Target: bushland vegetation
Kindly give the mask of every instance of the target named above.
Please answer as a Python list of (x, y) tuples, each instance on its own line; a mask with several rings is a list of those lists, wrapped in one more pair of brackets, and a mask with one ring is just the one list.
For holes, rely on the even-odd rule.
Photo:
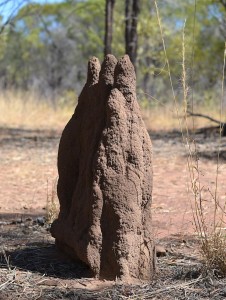
[[(106, 52), (105, 17), (106, 6), (104, 0), (68, 0), (52, 2), (22, 1), (4, 0), (0, 6), (0, 91), (10, 90), (35, 91), (41, 99), (47, 99), (55, 104), (59, 101), (67, 102), (74, 101), (81, 88), (86, 75), (86, 63), (90, 56), (98, 56), (101, 60)], [(182, 30), (185, 34), (186, 69), (188, 80), (188, 87), (192, 86), (194, 103), (198, 105), (215, 105), (219, 97), (220, 93), (226, 22), (226, 3), (222, 0), (201, 0), (196, 3), (192, 0), (184, 1), (174, 0), (160, 1), (158, 3), (168, 60), (170, 65), (172, 80), (176, 95), (180, 99), (183, 93), (181, 73), (182, 53)], [(172, 96), (162, 39), (154, 1), (143, 0), (133, 2), (139, 3), (135, 17), (136, 23), (130, 23), (130, 27), (136, 26), (137, 34), (136, 57), (135, 61), (137, 74), (138, 96), (144, 108), (161, 104), (171, 103)], [(128, 29), (129, 7), (133, 1), (107, 1), (112, 3), (111, 21), (112, 33), (110, 49), (117, 58), (129, 51), (129, 43), (134, 42), (128, 39)]]

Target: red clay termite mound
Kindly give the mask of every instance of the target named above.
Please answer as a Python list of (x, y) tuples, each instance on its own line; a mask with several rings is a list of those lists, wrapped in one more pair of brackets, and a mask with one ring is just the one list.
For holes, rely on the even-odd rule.
[(117, 61), (113, 55), (107, 55), (101, 67), (97, 58), (92, 58), (88, 65), (88, 79), (80, 96), (75, 112), (63, 131), (59, 147), (58, 160), (59, 179), (58, 184), (58, 195), (60, 203), (60, 212), (57, 220), (52, 224), (51, 233), (56, 239), (56, 244), (63, 250), (89, 266), (95, 276), (107, 279), (121, 278), (123, 280), (140, 279), (147, 280), (151, 279), (155, 268), (155, 257), (151, 221), (152, 179), (152, 157), (151, 142), (141, 117), (140, 109), (136, 100), (136, 79), (134, 69), (127, 55)]

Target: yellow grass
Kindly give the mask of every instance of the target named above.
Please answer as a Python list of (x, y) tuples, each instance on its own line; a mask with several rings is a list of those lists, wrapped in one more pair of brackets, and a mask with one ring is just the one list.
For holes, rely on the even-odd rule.
[[(73, 113), (74, 107), (71, 105), (64, 105), (60, 104), (56, 107), (49, 101), (45, 99), (38, 98), (37, 94), (30, 92), (8, 91), (0, 94), (0, 127), (14, 127), (18, 128), (41, 129), (58, 129), (63, 127), (69, 119)], [(62, 99), (59, 100), (58, 103), (62, 102)], [(76, 104), (76, 98), (74, 102)]]
[[(159, 105), (156, 107), (146, 109), (142, 109), (142, 115), (145, 123), (148, 130), (164, 130), (168, 131), (172, 130), (176, 130), (180, 131), (178, 119), (178, 116), (181, 120), (182, 129), (186, 130), (186, 126), (187, 128), (192, 130), (194, 125), (194, 129), (205, 127), (217, 126), (217, 124), (207, 119), (198, 117), (193, 117), (195, 118), (189, 117), (185, 118), (184, 114), (184, 110), (183, 103), (178, 109), (178, 115), (174, 108), (174, 104), (169, 104), (165, 105)], [(220, 111), (217, 107), (209, 106), (199, 106), (194, 109), (194, 113), (199, 113), (207, 115), (215, 119), (220, 120)], [(186, 119), (186, 124), (185, 122)]]
[(52, 186), (51, 190), (49, 190), (49, 186), (48, 184), (47, 191), (47, 197), (46, 214), (47, 222), (48, 224), (52, 224), (54, 220), (58, 217), (60, 206), (57, 194), (57, 180), (55, 180), (53, 185)]
[[(36, 129), (62, 129), (68, 121), (72, 115), (77, 102), (76, 98), (69, 104), (64, 103), (61, 99), (57, 99), (55, 103), (61, 103), (54, 106), (49, 100), (39, 98), (35, 93), (29, 92), (8, 91), (0, 94), (0, 127), (10, 127)], [(180, 130), (178, 123), (178, 117), (173, 104), (169, 104), (163, 105), (159, 104), (154, 107), (142, 109), (142, 115), (145, 123), (148, 130)], [(220, 120), (220, 112), (213, 106), (209, 107), (202, 106), (195, 108), (195, 112), (203, 113), (219, 120)], [(194, 118), (195, 129), (206, 126), (215, 126), (216, 124), (208, 120), (201, 118)], [(182, 119), (182, 125), (183, 123), (183, 118), (184, 114), (183, 105), (179, 109), (179, 115)], [(192, 129), (192, 118), (188, 118), (188, 126)]]

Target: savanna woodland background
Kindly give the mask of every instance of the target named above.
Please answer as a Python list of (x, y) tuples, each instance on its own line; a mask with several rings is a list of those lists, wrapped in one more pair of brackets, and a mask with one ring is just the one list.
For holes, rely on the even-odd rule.
[[(64, 0), (60, 1), (28, 0), (0, 0), (0, 197), (0, 299), (226, 299), (226, 261), (225, 220), (226, 132), (224, 124), (226, 120), (225, 77), (226, 6), (226, 0)], [(73, 112), (80, 92), (86, 80), (87, 62), (92, 55), (102, 60), (107, 52), (119, 57), (127, 53), (134, 64), (137, 76), (137, 96), (153, 145), (154, 184), (152, 209), (156, 243), (161, 246), (161, 257), (157, 258), (158, 271), (153, 282), (128, 285), (118, 282), (108, 282), (89, 278), (86, 268), (71, 261), (58, 252), (49, 233), (49, 226), (58, 213), (58, 202), (56, 194), (57, 171), (56, 167), (58, 143), (63, 128)]]
[[(7, 91), (14, 91), (35, 92), (40, 101), (48, 101), (54, 105), (67, 103), (74, 100), (79, 93), (86, 77), (86, 68), (88, 57), (95, 56), (102, 60), (105, 52), (110, 52), (119, 57), (126, 53), (131, 54), (132, 59), (136, 66), (139, 99), (144, 107), (156, 105), (156, 101), (151, 98), (153, 97), (163, 104), (170, 103), (172, 95), (162, 39), (161, 29), (164, 35), (165, 45), (170, 66), (173, 84), (177, 97), (180, 97), (182, 86), (181, 78), (182, 70), (182, 36), (184, 31), (185, 40), (186, 68), (188, 75), (188, 85), (192, 86), (196, 104), (206, 104), (213, 105), (218, 100), (222, 76), (222, 68), (225, 38), (226, 34), (226, 2), (222, 0), (199, 0), (196, 4), (192, 1), (158, 1), (158, 7), (162, 28), (160, 29), (156, 11), (155, 1), (146, 0), (138, 1), (107, 1), (107, 9), (104, 0), (75, 1), (42, 1), (2, 0), (0, 6), (1, 21), (0, 26), (1, 38), (0, 63), (0, 82), (1, 94)], [(112, 45), (110, 34), (105, 46), (105, 12), (112, 9), (113, 18), (109, 17), (108, 25), (109, 32), (113, 26)]]

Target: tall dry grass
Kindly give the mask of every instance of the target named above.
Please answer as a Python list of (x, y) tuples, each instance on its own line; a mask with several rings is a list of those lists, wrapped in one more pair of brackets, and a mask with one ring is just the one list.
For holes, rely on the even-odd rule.
[[(187, 129), (191, 132), (194, 130), (197, 130), (201, 128), (205, 128), (214, 126), (218, 125), (205, 118), (195, 118), (185, 113), (184, 108), (184, 103), (178, 103), (177, 112), (175, 111), (175, 107), (172, 102), (164, 105), (163, 104), (152, 107), (145, 108), (145, 109), (141, 108), (143, 118), (146, 126), (148, 130), (159, 131), (170, 131), (174, 130), (181, 131), (186, 133)], [(203, 105), (197, 105), (195, 109), (196, 113), (201, 113), (205, 112), (205, 114), (217, 120), (220, 120), (220, 115), (219, 110), (216, 106), (201, 104)]]
[[(48, 101), (48, 99), (39, 97), (36, 93), (32, 92), (16, 91), (8, 90), (10, 91), (5, 91), (0, 94), (0, 127), (15, 127), (19, 128), (40, 129), (58, 129), (63, 127), (69, 119), (72, 114), (74, 109), (73, 105), (64, 105), (62, 99), (59, 99), (55, 102), (60, 104), (54, 106), (51, 101)], [(74, 102), (76, 105), (76, 98)]]
[[(220, 151), (222, 135), (222, 123), (224, 90), (226, 51), (226, 45), (222, 60), (222, 74), (221, 95), (216, 109), (212, 110), (212, 106), (211, 108), (203, 110), (207, 116), (208, 114), (221, 122), (219, 130), (218, 149), (218, 157), (215, 170), (212, 171), (215, 173), (215, 182), (214, 189), (209, 186), (203, 186), (202, 181), (203, 172), (200, 166), (196, 140), (194, 130), (198, 126), (195, 119), (189, 120), (188, 115), (188, 105), (194, 110), (194, 104), (195, 100), (193, 91), (194, 87), (188, 85), (187, 72), (185, 44), (185, 22), (182, 34), (182, 75), (181, 77), (183, 93), (183, 97), (182, 102), (183, 110), (181, 110), (181, 106), (176, 98), (171, 77), (171, 71), (168, 59), (167, 54), (160, 15), (157, 0), (155, 2), (156, 13), (158, 20), (169, 78), (172, 90), (172, 95), (174, 107), (182, 137), (187, 153), (187, 166), (189, 182), (188, 183), (188, 189), (193, 196), (190, 200), (193, 212), (193, 217), (196, 231), (199, 237), (200, 247), (202, 256), (207, 269), (226, 277), (226, 241), (225, 226), (226, 204), (226, 197), (224, 203), (220, 202), (218, 192), (218, 184), (220, 165)], [(194, 14), (193, 29), (192, 58), (191, 69), (193, 74), (193, 66), (195, 53), (194, 49), (196, 10), (196, 0), (194, 3)], [(205, 213), (205, 205), (209, 200), (213, 202), (213, 208), (212, 215), (206, 218)], [(191, 97), (189, 100), (189, 90), (191, 90)], [(208, 191), (208, 201), (206, 197), (206, 191)], [(195, 107), (196, 112), (201, 108)], [(192, 77), (190, 82), (193, 82)]]
[[(68, 101), (64, 99), (60, 98), (55, 101), (57, 104), (53, 105), (50, 99), (42, 98), (34, 92), (29, 92), (8, 90), (1, 93), (0, 96), (0, 127), (38, 129), (51, 129), (55, 130), (62, 129), (68, 121), (73, 113), (77, 103), (77, 98), (75, 97), (73, 101)], [(141, 101), (141, 109), (144, 120), (148, 130), (178, 130), (178, 118), (182, 121), (184, 118), (184, 108), (183, 103), (177, 105), (178, 113), (176, 112), (174, 103), (169, 103), (165, 104), (159, 103), (155, 103), (155, 105), (147, 106), (144, 109)], [(219, 111), (216, 106), (204, 105), (200, 106), (196, 108), (197, 113), (205, 111), (206, 114), (211, 116), (219, 120), (220, 116)], [(192, 128), (194, 122), (196, 128), (207, 126), (213, 126), (212, 122), (203, 118), (195, 118), (197, 119), (188, 118), (187, 123), (188, 127)], [(153, 101), (150, 95), (146, 95), (147, 102)]]
[(221, 95), (218, 106), (220, 124), (219, 128), (218, 147), (217, 160), (215, 172), (215, 184), (212, 190), (208, 186), (209, 196), (214, 204), (212, 214), (212, 216), (207, 220), (204, 214), (204, 208), (206, 199), (203, 195), (203, 187), (200, 180), (201, 174), (198, 159), (193, 157), (197, 156), (195, 147), (194, 146), (195, 152), (190, 154), (190, 164), (189, 168), (192, 184), (192, 190), (194, 197), (194, 218), (196, 229), (200, 237), (201, 249), (205, 264), (208, 270), (213, 270), (218, 274), (226, 276), (226, 240), (225, 227), (226, 205), (226, 196), (223, 202), (219, 200), (219, 195), (218, 191), (219, 187), (219, 176), (221, 164), (220, 159), (220, 150), (222, 142), (222, 128), (223, 122), (222, 120), (223, 112), (224, 86), (225, 76), (226, 48), (226, 43), (222, 59), (222, 74)]
[(60, 206), (57, 194), (57, 178), (52, 185), (50, 188), (48, 183), (47, 188), (47, 192), (46, 215), (46, 220), (48, 224), (52, 224), (53, 222), (58, 216), (60, 208)]

